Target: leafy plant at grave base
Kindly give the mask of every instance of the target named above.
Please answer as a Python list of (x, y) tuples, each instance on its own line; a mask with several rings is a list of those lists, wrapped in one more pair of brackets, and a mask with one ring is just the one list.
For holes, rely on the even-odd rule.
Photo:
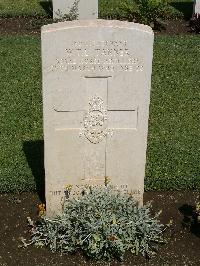
[(195, 14), (191, 20), (190, 21), (190, 27), (193, 32), (200, 33), (200, 14)]
[(63, 14), (59, 9), (56, 13), (56, 14), (58, 18), (54, 19), (54, 22), (56, 22), (69, 21), (76, 20), (79, 14), (78, 13), (78, 5), (80, 0), (75, 0), (68, 14)]
[(196, 204), (196, 212), (197, 218), (197, 222), (200, 223), (200, 202), (199, 200)]
[(155, 254), (158, 243), (164, 243), (163, 232), (163, 225), (158, 222), (158, 213), (153, 218), (150, 213), (150, 204), (139, 208), (137, 204), (133, 199), (131, 195), (127, 194), (122, 194), (114, 189), (109, 185), (102, 188), (89, 187), (84, 189), (83, 193), (77, 198), (66, 199), (63, 208), (63, 213), (55, 218), (50, 219), (43, 215), (40, 221), (35, 223), (29, 218), (29, 224), (31, 227), (31, 236), (30, 243), (23, 239), (24, 247), (33, 244), (37, 246), (48, 246), (53, 252), (58, 251), (62, 253), (69, 252), (73, 252), (80, 248), (88, 257), (98, 260), (103, 259), (111, 259), (115, 257), (122, 260), (125, 252), (129, 250), (136, 255), (140, 253), (149, 257)]

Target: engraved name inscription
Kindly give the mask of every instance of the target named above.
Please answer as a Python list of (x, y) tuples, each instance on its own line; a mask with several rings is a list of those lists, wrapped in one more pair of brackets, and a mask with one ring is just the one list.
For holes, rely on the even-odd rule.
[(94, 71), (100, 72), (104, 71), (109, 72), (121, 71), (126, 72), (139, 71), (143, 71), (143, 66), (138, 58), (131, 53), (128, 47), (127, 41), (122, 41), (76, 41), (69, 43), (63, 52), (64, 56), (60, 58), (56, 58), (55, 62), (50, 66), (48, 67), (47, 72), (56, 71), (61, 71), (80, 72), (84, 71), (87, 72)]

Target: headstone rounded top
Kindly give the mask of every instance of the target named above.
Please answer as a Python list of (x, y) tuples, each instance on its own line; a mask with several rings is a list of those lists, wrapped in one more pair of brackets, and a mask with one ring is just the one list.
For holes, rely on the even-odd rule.
[(86, 27), (111, 27), (116, 28), (114, 27), (121, 28), (125, 28), (137, 30), (145, 32), (153, 35), (154, 34), (152, 28), (149, 26), (137, 23), (124, 21), (112, 20), (103, 20), (99, 19), (97, 20), (82, 20), (68, 21), (55, 23), (43, 26), (41, 30), (41, 33), (45, 33), (50, 32), (67, 29), (71, 28)]

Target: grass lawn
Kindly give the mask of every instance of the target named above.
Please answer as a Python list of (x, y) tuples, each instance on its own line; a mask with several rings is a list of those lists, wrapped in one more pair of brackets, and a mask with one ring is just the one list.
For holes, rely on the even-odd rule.
[[(199, 36), (186, 36), (180, 37), (158, 36), (155, 40), (150, 115), (148, 146), (148, 158), (146, 172), (146, 189), (161, 189), (200, 188), (200, 166), (199, 162), (200, 156), (200, 110), (199, 106), (200, 100), (200, 82), (199, 78), (200, 74), (199, 68), (200, 62), (199, 54), (200, 50)], [(32, 190), (42, 186), (44, 174), (42, 170), (43, 158), (42, 111), (40, 41), (39, 37), (11, 36), (0, 38), (0, 85), (1, 91), (0, 104), (1, 108), (0, 117), (1, 128), (0, 133), (0, 192)]]
[(49, 8), (48, 0), (42, 0), (44, 1), (38, 0), (0, 0), (0, 17), (21, 16), (31, 16), (38, 15), (43, 16), (48, 14), (48, 6)]
[[(23, 190), (33, 189), (35, 185), (34, 179), (30, 169), (24, 152), (28, 149), (27, 145), (29, 144), (30, 152), (34, 148), (29, 141), (32, 141), (42, 139), (42, 111), (41, 88), (40, 46), (39, 38), (23, 37), (1, 37), (0, 42), (0, 86), (1, 90), (0, 107), (1, 105), (0, 120), (1, 127), (0, 138), (0, 191)], [(32, 161), (35, 160), (34, 155), (36, 158), (35, 168), (37, 169), (38, 155), (35, 149), (36, 154), (33, 153)]]
[(199, 162), (200, 158), (200, 110), (199, 106), (200, 102), (200, 71), (199, 67), (200, 63), (200, 59), (199, 55), (200, 49), (200, 36), (186, 36), (172, 37), (164, 36), (155, 38), (155, 47), (153, 66), (152, 88), (149, 127), (148, 154), (148, 158), (146, 174), (146, 189), (163, 189), (200, 188), (200, 166)]
[[(49, 0), (0, 0), (0, 17), (21, 16), (46, 16), (51, 15), (52, 11), (52, 2)], [(120, 2), (123, 2), (120, 0), (99, 0), (99, 11), (100, 17), (107, 18), (115, 18), (120, 16), (121, 12), (118, 8)], [(169, 0), (170, 5), (175, 8), (174, 12), (172, 11), (176, 16), (177, 11), (182, 13), (186, 19), (190, 19), (192, 14), (193, 6), (193, 0)], [(129, 0), (130, 2), (135, 0)]]

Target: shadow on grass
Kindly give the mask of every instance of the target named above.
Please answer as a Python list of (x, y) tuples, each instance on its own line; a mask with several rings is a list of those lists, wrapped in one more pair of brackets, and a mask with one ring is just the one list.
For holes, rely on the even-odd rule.
[(36, 141), (27, 141), (23, 143), (23, 150), (26, 156), (28, 164), (32, 171), (33, 177), (34, 175), (36, 185), (36, 189), (41, 201), (44, 202), (45, 202), (45, 182), (44, 163), (44, 142), (43, 140), (40, 140)]
[(53, 17), (53, 8), (52, 1), (46, 0), (48, 1), (43, 1), (45, 0), (41, 1), (40, 0), (40, 4), (45, 11), (46, 13), (49, 17)]
[(187, 21), (191, 19), (192, 18), (193, 10), (193, 2), (173, 2), (169, 4), (178, 10), (182, 13), (183, 13), (184, 19)]
[(189, 228), (190, 232), (198, 237), (200, 237), (200, 222), (198, 222), (198, 216), (196, 212), (195, 211), (195, 207), (187, 204), (183, 204), (179, 209), (179, 210), (183, 216), (182, 225), (187, 228)]

